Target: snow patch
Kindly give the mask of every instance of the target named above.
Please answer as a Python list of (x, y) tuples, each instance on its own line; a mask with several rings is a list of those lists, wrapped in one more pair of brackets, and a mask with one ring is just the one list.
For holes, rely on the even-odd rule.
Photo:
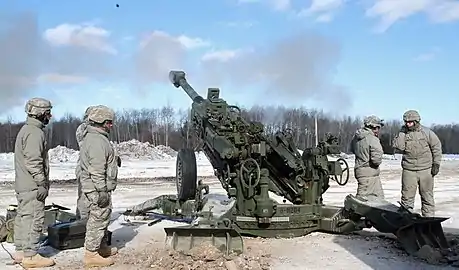
[[(111, 142), (117, 152), (123, 159), (133, 160), (170, 160), (176, 158), (177, 152), (171, 148), (163, 145), (155, 146), (147, 142), (141, 142), (137, 140), (132, 140), (124, 142), (118, 143)], [(79, 155), (79, 151), (68, 148), (60, 145), (49, 150), (48, 154), (51, 163), (65, 163), (69, 162), (73, 163), (78, 161)], [(12, 153), (4, 153), (0, 155), (0, 160), (13, 160), (14, 154)]]
[(49, 150), (48, 153), (49, 159), (51, 163), (75, 162), (77, 162), (79, 157), (79, 151), (76, 151), (72, 149), (70, 149), (64, 146), (59, 145), (59, 146)]
[(154, 146), (148, 142), (141, 142), (137, 140), (133, 139), (125, 142), (118, 143), (113, 143), (114, 146), (121, 158), (138, 159), (161, 160), (175, 159), (177, 152), (171, 148), (163, 145)]

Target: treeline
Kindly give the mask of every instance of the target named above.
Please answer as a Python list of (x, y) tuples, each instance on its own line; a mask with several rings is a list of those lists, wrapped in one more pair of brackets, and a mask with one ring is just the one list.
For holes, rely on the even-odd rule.
[[(316, 110), (308, 110), (304, 108), (266, 107), (260, 107), (256, 106), (249, 109), (243, 109), (242, 113), (246, 119), (260, 121), (265, 124), (265, 131), (267, 135), (273, 135), (277, 130), (290, 129), (296, 144), (301, 149), (315, 145), (315, 119), (317, 119), (319, 139), (324, 137), (327, 132), (338, 135), (343, 152), (349, 153), (349, 144), (355, 131), (362, 125), (362, 119), (350, 117), (335, 118)], [(114, 129), (110, 136), (113, 141), (119, 142), (134, 139), (144, 142), (149, 142), (155, 145), (167, 145), (177, 150), (185, 145), (192, 147), (197, 142), (187, 127), (187, 121), (189, 114), (189, 110), (176, 110), (172, 107), (168, 106), (158, 109), (126, 110), (117, 112), (117, 117)], [(77, 150), (77, 144), (75, 136), (75, 130), (81, 122), (81, 118), (73, 115), (68, 114), (60, 119), (53, 119), (47, 129), (49, 144), (50, 148), (60, 145)], [(442, 143), (444, 153), (452, 154), (459, 153), (459, 123), (450, 125), (435, 125), (431, 127), (439, 137)], [(23, 123), (15, 123), (9, 121), (0, 124), (0, 152), (13, 152), (16, 135)], [(390, 143), (402, 125), (400, 121), (388, 121), (381, 132), (381, 141), (385, 152), (389, 154), (394, 153)]]

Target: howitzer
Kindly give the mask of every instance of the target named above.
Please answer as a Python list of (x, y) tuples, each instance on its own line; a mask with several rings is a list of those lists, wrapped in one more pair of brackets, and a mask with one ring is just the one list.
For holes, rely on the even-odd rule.
[[(199, 142), (197, 149), (180, 149), (177, 156), (176, 177), (178, 208), (197, 198), (197, 173), (195, 150), (202, 150), (214, 169), (214, 173), (233, 202), (232, 207), (218, 217), (213, 216), (211, 212), (197, 209), (196, 216), (206, 216), (193, 225), (166, 229), (166, 233), (173, 238), (169, 242), (173, 248), (184, 250), (191, 248), (197, 237), (202, 240), (208, 235), (213, 243), (223, 251), (242, 250), (242, 240), (239, 235), (246, 235), (266, 237), (292, 237), (305, 235), (315, 231), (342, 233), (350, 232), (371, 226), (396, 234), (407, 249), (411, 251), (413, 246), (419, 246), (415, 239), (407, 237), (407, 231), (421, 226), (419, 220), (411, 222), (404, 214), (403, 222), (396, 223), (403, 228), (404, 234), (397, 234), (401, 228), (389, 228), (394, 218), (400, 217), (401, 213), (390, 208), (378, 207), (382, 204), (394, 205), (384, 200), (376, 207), (364, 201), (347, 196), (346, 207), (328, 206), (323, 203), (323, 195), (329, 187), (331, 179), (344, 186), (349, 180), (349, 167), (345, 159), (340, 158), (334, 162), (328, 158), (332, 154), (340, 154), (340, 146), (336, 137), (329, 134), (317, 146), (308, 148), (301, 153), (294, 144), (291, 133), (287, 131), (278, 131), (272, 139), (264, 133), (263, 123), (243, 119), (240, 108), (229, 104), (219, 96), (220, 92), (219, 88), (209, 88), (206, 100), (202, 97), (188, 84), (183, 71), (170, 71), (169, 78), (175, 87), (181, 87), (192, 100), (190, 119), (191, 126)], [(282, 204), (271, 198), (269, 192), (285, 198)], [(439, 224), (443, 219), (425, 221)], [(215, 235), (220, 235), (221, 241), (216, 244)], [(389, 219), (379, 219), (374, 216), (389, 216)], [(234, 237), (238, 238), (239, 245), (234, 246)], [(441, 247), (446, 242), (441, 240)]]

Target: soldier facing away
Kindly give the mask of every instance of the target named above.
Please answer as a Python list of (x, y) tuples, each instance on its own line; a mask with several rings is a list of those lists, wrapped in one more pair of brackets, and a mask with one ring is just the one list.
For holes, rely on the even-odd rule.
[(361, 197), (384, 199), (384, 194), (380, 178), (380, 169), (379, 167), (382, 162), (383, 150), (379, 137), (379, 131), (384, 125), (383, 121), (376, 116), (372, 115), (364, 118), (364, 127), (356, 131), (351, 143), (351, 151), (355, 156), (355, 160), (354, 173), (358, 183), (357, 193), (356, 196)]
[[(78, 187), (78, 195), (77, 202), (76, 215), (78, 219), (87, 219), (88, 215), (88, 210), (85, 206), (84, 202), (82, 198), (82, 188), (81, 184), (80, 179), (81, 170), (79, 165), (79, 161), (78, 159), (77, 165), (75, 169), (75, 174)], [(88, 115), (91, 110), (95, 106), (89, 106), (86, 110), (84, 115), (83, 117), (83, 121), (78, 127), (76, 131), (76, 138), (78, 145), (79, 148), (81, 148), (81, 144), (83, 140), (83, 139), (87, 132), (88, 120)]]
[(421, 118), (418, 112), (414, 110), (409, 110), (404, 113), (403, 118), (405, 124), (393, 141), (393, 147), (404, 155), (401, 162), (402, 170), (402, 179), (401, 202), (403, 206), (410, 210), (414, 208), (415, 197), (418, 186), (422, 204), (421, 208), (422, 216), (431, 217), (435, 216), (435, 209), (433, 189), (434, 187), (434, 176), (438, 175), (442, 156), (442, 148), (440, 140), (434, 132), (428, 128), (421, 125), (420, 122)]
[(15, 172), (15, 189), (17, 201), (17, 213), (14, 223), (14, 237), (16, 252), (14, 259), (16, 263), (22, 263), (23, 268), (39, 268), (52, 266), (56, 263), (52, 259), (43, 257), (38, 253), (39, 247), (39, 240), (44, 227), (45, 213), (45, 200), (48, 196), (49, 188), (49, 164), (47, 144), (44, 128), (49, 122), (52, 116), (51, 113), (52, 105), (50, 101), (42, 98), (32, 98), (25, 104), (25, 111), (27, 115), (26, 123), (21, 128), (16, 137), (14, 156)]
[(99, 105), (91, 109), (88, 115), (88, 122), (87, 133), (84, 137), (81, 145), (79, 165), (81, 170), (81, 174), (80, 179), (83, 193), (82, 197), (88, 210), (88, 218), (86, 226), (85, 248), (84, 263), (86, 267), (98, 267), (109, 266), (113, 264), (113, 260), (107, 257), (111, 256), (117, 253), (116, 248), (109, 248), (103, 239), (109, 224), (112, 208), (111, 193), (116, 189), (117, 181), (118, 167), (117, 160), (114, 149), (108, 138), (109, 133), (113, 125), (113, 121), (115, 116), (113, 110), (103, 105)]

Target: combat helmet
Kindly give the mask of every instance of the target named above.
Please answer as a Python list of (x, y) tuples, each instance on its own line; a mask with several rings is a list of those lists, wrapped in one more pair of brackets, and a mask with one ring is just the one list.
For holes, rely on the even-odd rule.
[(418, 111), (414, 110), (407, 110), (403, 115), (403, 121), (406, 122), (412, 122), (410, 121), (416, 122), (420, 122), (421, 119), (419, 114)]
[(93, 106), (90, 110), (88, 114), (88, 120), (95, 123), (102, 124), (106, 121), (114, 121), (115, 116), (115, 112), (113, 110), (106, 106), (102, 105), (97, 105), (99, 106)]
[(370, 116), (365, 117), (363, 123), (364, 121), (364, 126), (371, 127), (378, 127), (380, 128), (384, 126), (384, 120), (383, 120), (378, 117), (374, 115), (370, 115)]
[(86, 121), (88, 118), (88, 116), (91, 110), (95, 107), (97, 106), (89, 106), (85, 111), (83, 118), (83, 121)]
[(42, 98), (33, 98), (29, 100), (28, 100), (25, 106), (25, 111), (29, 116), (33, 116), (38, 117), (48, 112), (52, 109), (52, 105), (50, 101), (46, 99)]

